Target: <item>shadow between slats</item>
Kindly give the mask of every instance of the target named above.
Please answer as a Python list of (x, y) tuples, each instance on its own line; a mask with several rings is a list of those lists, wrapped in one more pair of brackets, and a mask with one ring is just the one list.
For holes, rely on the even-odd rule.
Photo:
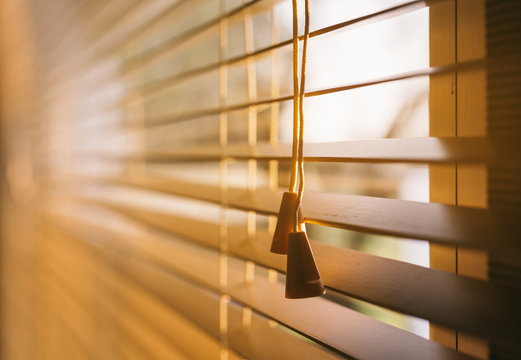
[[(492, 250), (499, 256), (504, 253), (521, 252), (521, 227), (516, 216), (483, 209), (469, 208), (433, 203), (427, 203), (353, 195), (325, 193), (308, 191), (304, 194), (303, 213), (306, 222), (358, 231), (429, 241), (444, 244)], [(159, 178), (126, 179), (122, 178), (91, 178), (83, 180), (101, 184), (114, 184), (137, 187), (220, 204), (220, 190), (218, 186), (190, 183), (173, 179)], [(227, 203), (229, 207), (247, 211), (251, 210), (268, 215), (276, 215), (279, 209), (282, 192), (265, 189), (259, 189), (253, 192), (240, 188), (227, 188)]]
[[(379, 359), (383, 357), (391, 359), (441, 358), (467, 358), (465, 355), (407, 332), (383, 323), (321, 298), (292, 301), (284, 299), (284, 287), (281, 283), (272, 284), (266, 279), (256, 278), (252, 284), (245, 284), (242, 270), (233, 266), (229, 268), (229, 294), (235, 299), (303, 334), (314, 339), (327, 346), (354, 358)], [(193, 321), (217, 337), (218, 331), (218, 300), (216, 294), (180, 278), (173, 273), (167, 272), (149, 264), (118, 255), (112, 258), (117, 269), (149, 289), (180, 311), (191, 317)], [(113, 235), (96, 232), (86, 232), (82, 229), (76, 233), (80, 236), (94, 235), (105, 237), (109, 243)], [(356, 328), (350, 325), (354, 323), (358, 324)], [(304, 318), (301, 313), (308, 313)]]
[[(313, 247), (321, 274), (326, 287), (352, 297), (407, 314), (425, 319), (497, 341), (509, 340), (518, 341), (520, 335), (521, 314), (517, 306), (521, 301), (521, 294), (506, 287), (437, 270), (384, 258), (349, 249), (337, 248), (314, 241)], [(228, 227), (228, 242), (229, 252), (233, 255), (285, 273), (285, 257), (270, 253), (271, 236), (266, 231), (257, 231), (253, 238), (248, 238), (246, 227)], [(197, 229), (184, 227), (177, 231), (169, 226), (170, 222), (188, 224), (190, 219), (173, 215), (161, 214), (157, 212), (140, 210), (136, 211), (130, 208), (117, 205), (98, 202), (98, 204), (120, 212), (135, 220), (187, 238), (192, 241), (208, 246), (203, 233), (198, 233)], [(206, 228), (210, 231), (218, 232), (220, 225), (207, 223)], [(218, 249), (218, 244), (214, 244), (213, 248)]]

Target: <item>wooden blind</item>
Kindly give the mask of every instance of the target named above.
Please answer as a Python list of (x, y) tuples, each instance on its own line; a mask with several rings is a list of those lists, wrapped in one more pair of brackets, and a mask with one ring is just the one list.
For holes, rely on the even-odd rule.
[[(4, 181), (2, 200), (2, 357), (8, 359), (50, 358), (165, 359), (432, 359), (484, 357), (516, 358), (520, 353), (521, 324), (518, 256), (521, 252), (517, 177), (519, 173), (519, 45), (515, 33), (517, 2), (491, 1), (438, 0), (422, 1), (370, 1), (358, 7), (358, 13), (337, 11), (321, 23), (317, 20), (323, 9), (344, 8), (333, 1), (311, 1), (310, 62), (336, 63), (320, 46), (327, 42), (343, 48), (343, 34), (390, 21), (392, 27), (421, 12), (429, 12), (430, 63), (421, 69), (399, 60), (395, 70), (369, 57), (359, 61), (377, 64), (368, 74), (332, 77), (328, 69), (309, 70), (305, 104), (322, 101), (321, 109), (349, 106), (348, 94), (364, 91), (369, 107), (386, 109), (380, 95), (403, 91), (413, 102), (414, 88), (384, 88), (417, 80), (429, 85), (429, 134), (399, 136), (413, 110), (404, 114), (384, 136), (339, 138), (337, 128), (316, 141), (304, 137), (304, 161), (312, 178), (303, 198), (303, 216), (310, 229), (312, 247), (327, 293), (321, 297), (293, 300), (284, 298), (286, 257), (269, 252), (281, 197), (289, 181), (291, 142), (285, 134), (293, 101), (292, 74), (291, 0), (191, 0), (58, 2), (46, 5), (21, 1), (1, 4), (2, 26), (1, 98)], [(430, 169), (430, 202), (404, 199), (378, 173), (405, 171), (412, 166)], [(431, 244), (431, 269), (378, 249), (401, 240)], [(332, 227), (345, 234), (375, 235), (378, 250), (368, 251), (330, 238)], [(326, 111), (315, 116), (315, 125), (346, 122), (369, 128), (368, 118), (331, 119)], [(420, 318), (431, 322), (431, 340), (414, 332), (401, 320)], [(299, 1), (299, 41), (303, 41), (303, 1)], [(369, 54), (352, 52), (344, 61)]]

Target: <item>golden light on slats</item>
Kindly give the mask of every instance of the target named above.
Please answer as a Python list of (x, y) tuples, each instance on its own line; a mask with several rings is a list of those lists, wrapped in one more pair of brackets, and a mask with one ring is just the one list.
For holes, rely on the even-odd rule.
[(515, 0), (375, 0), (358, 2), (331, 0), (128, 0), (50, 1), (15, 0), (0, 2), (0, 199), (0, 358), (5, 359), (341, 359), (448, 359), (518, 357), (521, 329), (519, 192), (519, 80), (518, 21), (520, 8)]

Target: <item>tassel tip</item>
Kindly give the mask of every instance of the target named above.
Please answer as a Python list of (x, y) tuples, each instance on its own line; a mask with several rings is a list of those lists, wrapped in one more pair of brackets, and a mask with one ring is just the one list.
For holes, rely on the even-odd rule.
[(285, 297), (292, 299), (312, 297), (323, 295), (325, 291), (307, 235), (303, 230), (298, 232), (290, 232), (288, 240), (288, 254), (287, 263), (286, 286), (286, 292)]

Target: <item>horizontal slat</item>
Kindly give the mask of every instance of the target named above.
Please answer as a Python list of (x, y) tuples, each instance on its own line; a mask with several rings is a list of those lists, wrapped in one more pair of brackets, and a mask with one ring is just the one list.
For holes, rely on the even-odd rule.
[(344, 91), (391, 82), (426, 76), (440, 75), (452, 73), (458, 71), (464, 71), (472, 69), (481, 68), (485, 67), (486, 61), (482, 59), (481, 60), (477, 60), (462, 62), (454, 64), (447, 64), (439, 66), (435, 66), (425, 69), (407, 72), (360, 83), (312, 91), (306, 92), (305, 96), (310, 97), (319, 96)]
[(124, 332), (128, 332), (129, 336), (134, 338), (134, 341), (142, 345), (142, 346), (147, 353), (147, 357), (150, 358), (162, 359), (171, 358), (182, 360), (188, 360), (192, 358), (183, 353), (171, 342), (163, 336), (161, 336), (152, 324), (143, 321), (143, 319), (137, 315), (135, 311), (129, 311), (125, 299), (118, 301), (118, 308), (113, 307), (109, 309), (113, 317), (123, 325)]
[[(69, 292), (64, 289), (64, 285), (58, 278), (53, 278), (54, 282), (46, 281), (42, 281), (43, 284), (48, 283), (44, 286), (48, 297), (40, 300), (41, 306), (47, 310), (42, 312), (43, 318), (43, 322), (47, 316), (50, 322), (56, 322), (58, 326), (65, 330), (68, 336), (68, 341), (72, 340), (75, 344), (72, 354), (80, 358), (88, 359), (94, 355), (91, 347), (89, 343), (90, 339), (86, 339), (86, 336), (94, 333), (90, 331), (88, 326), (85, 321), (85, 311), (79, 305), (77, 300)], [(61, 316), (62, 312), (68, 314), (68, 316)], [(56, 342), (56, 339), (50, 340)], [(94, 321), (90, 320), (91, 324)]]
[[(449, 74), (457, 71), (461, 71), (484, 67), (486, 63), (484, 60), (474, 60), (466, 62), (462, 62), (455, 64), (450, 64), (419, 70), (403, 73), (390, 75), (390, 76), (343, 86), (319, 90), (309, 91), (304, 94), (305, 97), (311, 97), (346, 91), (376, 85), (397, 81), (433, 75)], [(292, 100), (294, 95), (288, 95), (275, 98), (263, 99), (245, 103), (235, 104), (214, 108), (191, 110), (178, 114), (151, 116), (147, 117), (144, 125), (149, 128), (188, 120), (197, 118), (235, 111), (255, 106), (259, 106)]]
[[(128, 28), (122, 27), (122, 29), (119, 27), (116, 28), (119, 35), (118, 42), (112, 41), (113, 43), (105, 47), (107, 50), (110, 49), (111, 53), (120, 51), (137, 37), (146, 32), (156, 24), (161, 22), (166, 17), (170, 15), (174, 12), (189, 0), (184, 0), (170, 1), (171, 0), (161, 3), (157, 2), (153, 4), (141, 4), (141, 6), (126, 19), (125, 24)], [(132, 26), (127, 25), (132, 23)]]
[[(311, 241), (322, 278), (327, 288), (383, 307), (428, 320), (477, 335), (500, 341), (504, 339), (521, 340), (521, 311), (516, 304), (521, 303), (521, 294), (506, 287), (442, 271), (384, 258), (353, 250), (333, 247), (316, 241)], [(234, 228), (229, 230), (229, 249), (232, 254), (281, 271), (285, 273), (285, 258), (269, 252), (272, 237), (264, 231), (258, 231), (253, 239), (249, 238), (245, 228)]]
[(343, 228), (358, 231), (389, 235), (414, 239), (421, 239), (439, 243), (492, 250), (502, 253), (509, 252), (521, 252), (521, 244), (518, 240), (521, 235), (521, 229), (515, 217), (511, 215), (495, 213), (488, 210), (468, 208), (432, 203), (425, 203), (350, 195), (341, 195), (309, 192), (305, 197), (303, 210), (306, 221), (314, 223)]
[[(165, 268), (174, 270), (178, 272), (182, 272), (187, 276), (203, 284), (209, 288), (218, 289), (219, 285), (219, 254), (210, 248), (205, 248), (186, 241), (180, 240), (170, 236), (162, 236), (159, 234), (143, 234), (141, 231), (129, 234), (116, 233), (115, 235), (125, 238), (125, 247), (127, 247), (140, 258), (155, 262)], [(204, 243), (205, 236), (195, 231), (200, 226), (189, 222), (185, 222), (186, 228), (193, 231), (198, 234), (199, 243)], [(207, 229), (214, 224), (206, 224)]]
[[(82, 53), (78, 53), (70, 54), (73, 67), (72, 71), (79, 76), (86, 63), (90, 65), (95, 61), (101, 61), (106, 60), (115, 53), (121, 51), (121, 47), (125, 45), (134, 37), (141, 32), (145, 31), (150, 26), (167, 14), (174, 10), (182, 3), (189, 0), (180, 0), (174, 3), (168, 0), (158, 0), (160, 1), (148, 2), (139, 1), (137, 6), (123, 16), (115, 23), (110, 23), (108, 28), (102, 29), (103, 36), (99, 36), (90, 46), (86, 47)], [(46, 76), (50, 75), (55, 76), (63, 75), (64, 70), (60, 67)]]
[[(267, 54), (272, 51), (291, 44), (293, 39), (287, 39), (287, 40), (228, 59), (170, 76), (165, 77), (156, 81), (149, 82), (138, 88), (133, 90), (134, 94), (139, 96), (148, 95), (174, 85), (181, 81), (208, 71), (215, 70), (222, 66), (230, 66), (241, 62), (250, 58)], [(390, 17), (402, 15), (417, 10), (426, 6), (426, 1), (422, 0), (416, 0), (400, 5), (370, 14), (322, 28), (314, 31), (309, 34), (310, 38), (325, 34), (342, 29), (352, 28), (358, 25), (364, 24), (376, 21), (380, 21)], [(303, 35), (298, 38), (303, 41)], [(443, 0), (437, 0), (436, 2), (445, 1)]]
[[(123, 303), (128, 307), (130, 311), (140, 315), (141, 321), (156, 329), (159, 337), (167, 338), (168, 342), (172, 343), (192, 359), (215, 359), (219, 358), (220, 345), (219, 340), (209, 335), (188, 321), (183, 314), (180, 314), (155, 297), (147, 290), (129, 281), (120, 275), (117, 280), (113, 285), (117, 292), (120, 300), (118, 307)], [(199, 346), (192, 346), (195, 342)]]
[[(306, 222), (357, 231), (430, 241), (437, 243), (493, 250), (499, 255), (510, 252), (521, 252), (521, 244), (518, 240), (521, 236), (521, 227), (515, 215), (494, 212), (490, 210), (459, 207), (449, 205), (341, 194), (324, 193), (308, 191), (304, 194), (303, 207), (303, 214)], [(170, 179), (148, 178), (140, 180), (114, 178), (99, 180), (103, 182), (141, 187), (171, 194), (219, 203), (220, 188), (216, 186), (201, 185)], [(276, 215), (280, 206), (281, 192), (264, 189), (253, 191), (237, 188), (228, 188), (227, 193), (227, 206), (238, 209), (257, 211), (265, 214)]]
[[(73, 227), (80, 228), (85, 231), (95, 230), (99, 232), (110, 232), (113, 236), (110, 242), (111, 247), (121, 252), (129, 252), (140, 258), (148, 259), (163, 267), (182, 272), (194, 281), (202, 283), (209, 288), (218, 289), (219, 283), (219, 255), (213, 250), (219, 248), (219, 242), (208, 242), (208, 236), (218, 237), (219, 228), (217, 224), (201, 221), (193, 221), (188, 218), (175, 218), (164, 213), (111, 204), (107, 202), (98, 202), (84, 198), (78, 198), (83, 201), (64, 210), (50, 208), (51, 214), (60, 220), (63, 226)], [(114, 211), (127, 218), (139, 219), (138, 226), (125, 226), (109, 227), (97, 224), (100, 214), (104, 217), (113, 219), (110, 223), (120, 222), (119, 217), (115, 217)], [(150, 234), (145, 230), (150, 227), (154, 227), (179, 236), (182, 240), (156, 233)], [(72, 205), (70, 199), (60, 198), (61, 205), (66, 204)], [(105, 245), (98, 240), (94, 245), (99, 247)], [(186, 239), (190, 239), (203, 247), (187, 242)], [(94, 213), (98, 215), (93, 220), (89, 217)], [(102, 206), (111, 211), (104, 211), (99, 207)], [(80, 204), (89, 205), (89, 207), (77, 206)], [(70, 261), (76, 261), (73, 256)], [(91, 205), (97, 205), (93, 209)]]
[[(98, 199), (87, 198), (82, 196), (74, 196), (74, 201), (105, 208), (116, 212), (142, 224), (176, 235), (184, 240), (188, 240), (212, 249), (219, 249), (218, 235), (220, 231), (220, 224), (204, 221), (195, 221), (191, 218), (173, 214), (169, 214), (159, 211), (132, 207)], [(246, 229), (242, 226), (227, 226), (227, 243), (228, 251), (235, 256), (249, 260), (280, 271), (285, 271), (285, 258), (267, 251), (270, 245), (271, 241), (265, 232), (259, 231), (252, 237), (248, 237)], [(194, 268), (194, 264), (199, 264), (202, 258), (207, 258), (204, 249), (198, 248), (202, 255), (195, 259), (195, 251), (192, 252), (194, 256), (185, 254), (181, 262), (176, 261), (179, 255), (165, 255), (170, 251), (163, 253), (168, 247), (175, 248), (180, 252), (183, 245), (171, 238), (163, 238), (157, 234), (153, 236), (149, 234), (144, 238), (132, 239), (138, 235), (134, 234), (120, 234), (126, 243), (132, 244), (151, 257), (168, 267), (173, 267), (180, 271), (187, 268), (182, 266), (187, 260)], [(198, 275), (184, 271), (187, 275), (201, 282), (206, 282), (207, 286), (214, 287), (216, 283), (212, 280), (210, 275), (199, 271)], [(113, 243), (118, 243), (116, 236)], [(210, 237), (216, 241), (208, 241)]]
[(147, 337), (140, 333), (141, 327), (130, 319), (133, 318), (118, 314), (114, 309), (109, 309), (111, 310), (106, 312), (107, 319), (115, 325), (115, 332), (117, 332), (117, 336), (114, 342), (114, 346), (129, 359), (136, 359), (150, 358), (156, 356), (147, 345)]
[[(265, 359), (301, 359), (307, 357), (325, 359), (337, 359), (337, 356), (317, 345), (294, 336), (278, 324), (269, 324), (266, 318), (254, 312), (251, 313), (250, 321), (247, 326), (243, 323), (242, 311), (244, 307), (231, 301), (228, 305), (228, 330), (230, 347), (248, 358)], [(185, 321), (183, 317), (192, 315), (191, 310), (184, 308), (189, 312), (176, 315), (176, 311), (151, 295), (158, 292), (153, 288), (151, 292), (143, 290), (151, 285), (148, 281), (139, 286), (121, 274), (109, 285), (117, 288), (121, 301), (133, 303), (133, 312), (146, 313), (147, 318), (168, 311), (170, 313), (161, 316), (161, 321), (153, 323), (157, 328), (164, 329), (170, 328), (169, 337), (173, 331), (178, 331), (179, 321), (181, 321), (182, 328), (191, 327), (191, 331), (206, 339), (205, 341), (212, 341), (209, 338)], [(95, 224), (89, 224), (83, 220), (70, 221), (70, 215), (65, 218), (60, 216), (55, 219), (60, 222), (60, 226), (69, 223), (68, 230), (78, 237), (95, 237), (97, 240), (87, 240), (91, 243), (96, 243), (105, 248), (112, 242), (116, 242), (115, 247), (120, 254), (139, 254), (134, 246), (138, 243), (162, 237), (155, 233), (148, 234), (145, 238), (138, 238), (134, 233), (134, 238), (114, 232)], [(200, 266), (196, 263), (208, 261), (203, 259), (177, 268), (174, 272), (190, 276)], [(167, 251), (163, 248), (164, 256), (175, 256), (177, 250), (171, 249)], [(271, 341), (273, 345), (278, 342), (281, 346), (265, 347), (266, 341)], [(172, 316), (179, 318), (176, 322), (174, 327), (167, 325), (172, 323)], [(170, 305), (169, 297), (165, 296), (161, 299)], [(183, 288), (176, 288), (177, 291), (182, 292), (188, 290)], [(130, 248), (121, 247), (121, 242), (127, 244)], [(180, 252), (177, 256), (185, 256), (185, 252)], [(176, 339), (176, 343), (184, 337), (179, 335), (180, 339)], [(152, 306), (144, 306), (145, 301)], [(176, 241), (170, 237), (167, 241)], [(147, 262), (155, 259), (147, 258)], [(264, 337), (258, 337), (261, 332)], [(179, 348), (185, 348), (180, 343)], [(204, 352), (209, 349), (199, 349)], [(120, 238), (124, 238), (123, 242)]]
[(234, 302), (230, 302), (228, 308), (228, 341), (229, 345), (248, 359), (270, 360), (275, 359), (313, 359), (330, 360), (344, 358), (299, 337), (289, 332), (287, 328), (277, 323), (270, 323), (267, 318), (252, 310), (247, 324), (244, 323), (244, 307)]
[(344, 293), (363, 300), (378, 299), (375, 304), (401, 312), (420, 317), (472, 334), (488, 338), (493, 342), (500, 342), (506, 339), (521, 341), (521, 313), (517, 304), (521, 303), (521, 294), (506, 287), (445, 272), (365, 254), (361, 255), (353, 251), (339, 251), (331, 247), (319, 246), (315, 251), (319, 268), (327, 285)]
[(107, 179), (109, 183), (112, 182), (119, 183), (123, 185), (142, 187), (151, 190), (170, 193), (176, 195), (184, 196), (196, 199), (218, 203), (220, 202), (220, 198), (221, 192), (218, 186), (211, 185), (197, 184), (181, 181), (177, 181), (163, 178), (149, 177), (141, 177), (138, 182), (136, 179), (127, 178)]
[(243, 273), (238, 269), (233, 269), (233, 264), (228, 272), (228, 291), (232, 297), (264, 314), (281, 322), (287, 326), (321, 342), (349, 356), (360, 359), (445, 359), (468, 358), (465, 355), (405, 331), (377, 321), (352, 310), (326, 300), (322, 298), (312, 298), (296, 300), (284, 299), (284, 285), (280, 283), (270, 283), (267, 279), (258, 276), (250, 283), (245, 282)]
[[(244, 283), (244, 274), (241, 268), (231, 265), (228, 269), (228, 292), (232, 297), (262, 313), (316, 340), (349, 356), (367, 359), (421, 359), (452, 359), (467, 358), (465, 355), (407, 332), (383, 323), (321, 298), (306, 299), (297, 301), (284, 299), (284, 285), (279, 283), (271, 284), (267, 279), (256, 277), (251, 284)], [(201, 320), (207, 319), (211, 312), (214, 317), (219, 311), (214, 307), (218, 304), (216, 298), (213, 311), (194, 304), (195, 300), (202, 305), (202, 298), (195, 296), (194, 291), (199, 291), (199, 295), (203, 296), (204, 291), (197, 288), (190, 290), (193, 285), (185, 282), (173, 274), (157, 269), (146, 263), (125, 258), (117, 260), (116, 264), (124, 272), (158, 294), (169, 303), (174, 303), (176, 308)], [(80, 231), (78, 236), (88, 236), (93, 234)], [(192, 299), (192, 303), (179, 299)], [(194, 295), (189, 297), (187, 291)], [(357, 326), (353, 327), (354, 322)]]
[[(174, 11), (187, 0), (171, 1), (165, 1), (163, 0), (152, 3), (143, 2), (139, 1), (137, 6), (118, 20), (116, 24), (112, 22), (109, 24), (110, 28), (103, 31), (103, 36), (100, 36), (94, 44), (93, 49), (87, 49), (92, 53), (88, 55), (99, 53), (105, 55), (112, 55), (116, 51), (120, 51), (122, 46), (125, 45), (140, 33), (147, 30), (164, 16)], [(88, 59), (88, 56), (83, 55), (84, 58)]]
[[(68, 272), (71, 266), (63, 266), (55, 271), (59, 278), (67, 280), (65, 295), (73, 293), (78, 298), (85, 298), (85, 293), (90, 297), (99, 300), (94, 293), (100, 286), (110, 291), (103, 292), (103, 295), (108, 293), (108, 298), (102, 302), (107, 314), (114, 318), (110, 320), (119, 323), (118, 328), (111, 331), (123, 330), (127, 335), (133, 337), (133, 344), (140, 346), (143, 353), (136, 358), (181, 358), (182, 354), (174, 353), (178, 349), (182, 350), (187, 357), (200, 359), (218, 358), (222, 347), (218, 338), (195, 325), (187, 315), (198, 317), (198, 314), (178, 312), (171, 306), (179, 303), (166, 301), (155, 296), (156, 292), (149, 289), (149, 284), (139, 284), (125, 272), (117, 271), (118, 268), (113, 266), (115, 261), (121, 265), (134, 256), (139, 258), (141, 254), (135, 245), (139, 243), (156, 240), (146, 236), (137, 239), (135, 231), (131, 237), (128, 233), (120, 234), (94, 224), (92, 228), (87, 222), (66, 216), (54, 214), (51, 228), (62, 237), (69, 237), (68, 244), (77, 246), (83, 244), (81, 251), (73, 254), (81, 256), (83, 251), (92, 253), (99, 258), (100, 254), (93, 251), (102, 251), (107, 267), (101, 270), (102, 278), (95, 281), (95, 289), (84, 289), (84, 284)], [(233, 349), (228, 349), (228, 358), (237, 360), (241, 358)], [(189, 274), (194, 273), (194, 263), (184, 269)], [(175, 254), (177, 250), (169, 249), (169, 256)], [(195, 340), (200, 347), (194, 349), (192, 344)], [(72, 260), (72, 269), (78, 265)], [(57, 254), (67, 258), (70, 254)], [(194, 300), (195, 304), (200, 302), (199, 298)], [(115, 344), (121, 347), (121, 341)], [(204, 257), (199, 261), (207, 261)], [(115, 296), (117, 301), (111, 301)], [(99, 304), (95, 304), (98, 311)], [(146, 350), (147, 356), (143, 355)], [(158, 350), (162, 355), (157, 354)]]
[[(96, 357), (99, 353), (100, 340), (106, 345), (106, 341), (114, 340), (111, 336), (99, 338), (99, 323), (94, 314), (100, 311), (109, 316), (110, 320), (106, 321), (104, 331), (113, 334), (117, 334), (121, 341), (128, 330), (128, 324), (121, 324), (117, 319), (111, 318), (110, 313), (113, 309), (111, 301), (107, 301), (112, 296), (101, 283), (98, 274), (103, 274), (103, 279), (110, 277), (110, 273), (103, 262), (98, 261), (96, 270), (100, 273), (91, 273), (90, 281), (77, 277), (77, 271), (84, 272), (85, 259), (81, 259), (87, 253), (92, 253), (91, 248), (83, 246), (79, 249), (74, 249), (69, 245), (83, 245), (79, 242), (69, 240), (64, 244), (63, 234), (59, 234), (60, 242), (55, 244), (58, 235), (57, 231), (47, 231), (45, 248), (50, 245), (57, 248), (57, 257), (67, 260), (67, 264), (56, 261), (52, 261), (45, 256), (47, 266), (40, 269), (42, 282), (38, 296), (43, 311), (40, 315), (49, 317), (46, 321), (53, 323), (63, 321), (67, 323), (67, 337), (76, 337), (83, 345), (76, 347), (87, 352), (87, 358)], [(134, 339), (129, 347), (134, 352), (144, 357), (148, 357), (139, 343), (140, 339)], [(63, 346), (63, 335), (55, 339), (51, 338), (49, 340)], [(110, 346), (117, 346), (116, 341)], [(108, 352), (112, 354), (114, 350)]]
[(219, 243), (219, 226), (205, 221), (188, 218), (179, 218), (177, 219), (159, 211), (149, 211), (142, 209), (130, 209), (119, 206), (110, 206), (124, 214), (139, 217), (143, 221), (153, 226), (156, 226), (164, 230), (176, 233), (180, 236), (190, 239), (198, 239), (199, 242), (205, 245), (213, 247), (218, 247)]
[(189, 317), (192, 321), (212, 335), (217, 338), (219, 337), (219, 302), (218, 295), (193, 283), (181, 278), (169, 276), (164, 270), (150, 266), (143, 262), (126, 258), (119, 257), (116, 261), (116, 266), (125, 274), (143, 286), (149, 289), (158, 297), (164, 300), (179, 312), (184, 314)]
[[(506, 339), (520, 339), (521, 329), (521, 313), (516, 304), (521, 302), (521, 295), (502, 286), (449, 273), (376, 256), (353, 250), (333, 247), (317, 242), (313, 242), (313, 247), (322, 277), (326, 287), (350, 296), (397, 311), (432, 321), (477, 335), (497, 340)], [(228, 247), (230, 254), (285, 272), (285, 257), (270, 253), (271, 236), (266, 231), (257, 231), (253, 237), (248, 237), (246, 227), (233, 226), (228, 229)], [(157, 223), (152, 224), (139, 215), (144, 211), (133, 212), (133, 209), (107, 205), (116, 210), (122, 211), (135, 219), (165, 230), (165, 225)], [(196, 231), (196, 228), (186, 228), (179, 231), (172, 230), (174, 234)], [(168, 216), (178, 223), (183, 218), (173, 215)], [(193, 259), (192, 267), (199, 268), (200, 261)], [(202, 243), (204, 239), (191, 236), (191, 240)], [(191, 275), (188, 268), (177, 269)], [(186, 256), (174, 253), (174, 258)], [(217, 232), (219, 224), (212, 224)]]
[(162, 54), (173, 49), (186, 41), (218, 24), (221, 20), (229, 18), (237, 14), (254, 5), (263, 2), (260, 0), (251, 0), (234, 9), (230, 10), (222, 15), (191, 28), (160, 43), (140, 54), (128, 60), (127, 64), (123, 69), (125, 73), (128, 73), (139, 68), (141, 66), (148, 63)]
[[(342, 142), (312, 143), (304, 143), (304, 157), (305, 161), (322, 162), (383, 162), (436, 163), (467, 162), (484, 162), (491, 159), (492, 150), (488, 139), (477, 137), (444, 138), (429, 137), (425, 138), (402, 138), (346, 141)], [(223, 158), (240, 159), (275, 160), (291, 160), (291, 144), (279, 144), (259, 143), (253, 146), (242, 144), (229, 144), (222, 153), (219, 145), (208, 146), (204, 145), (193, 148), (184, 148), (172, 151), (150, 152), (143, 155), (138, 159), (153, 162), (191, 161), (198, 161), (219, 160)], [(134, 159), (130, 157), (126, 159)]]
[[(390, 138), (366, 140), (354, 140), (337, 142), (311, 143), (304, 144), (304, 161), (311, 162), (416, 163), (473, 163), (510, 164), (516, 162), (521, 154), (521, 149), (516, 141), (508, 138), (494, 139), (479, 137), (425, 137), (421, 138)], [(156, 163), (192, 162), (197, 161), (219, 161), (224, 159), (247, 160), (245, 159), (291, 161), (291, 144), (284, 143), (272, 144), (265, 142), (260, 142), (254, 145), (249, 145), (245, 143), (234, 143), (227, 145), (225, 149), (217, 144), (203, 144), (196, 146), (188, 146), (176, 149), (155, 151), (150, 151), (142, 154), (136, 153), (78, 153), (77, 158), (83, 160), (105, 160), (118, 162), (130, 162), (134, 161)]]
[(104, 230), (100, 227), (74, 218), (50, 211), (48, 223), (68, 236), (81, 241), (91, 246), (95, 249), (100, 249), (106, 253), (106, 258), (112, 265), (111, 269), (117, 271), (141, 285), (149, 289), (157, 297), (164, 300), (168, 299), (167, 303), (179, 312), (188, 316), (190, 320), (215, 338), (219, 338), (219, 302), (218, 295), (201, 284), (193, 281), (193, 279), (176, 277), (169, 281), (170, 285), (166, 287), (162, 286), (165, 282), (166, 273), (162, 268), (146, 266), (146, 262), (139, 261), (132, 257), (127, 246), (125, 249), (126, 238), (118, 236), (113, 232)]

